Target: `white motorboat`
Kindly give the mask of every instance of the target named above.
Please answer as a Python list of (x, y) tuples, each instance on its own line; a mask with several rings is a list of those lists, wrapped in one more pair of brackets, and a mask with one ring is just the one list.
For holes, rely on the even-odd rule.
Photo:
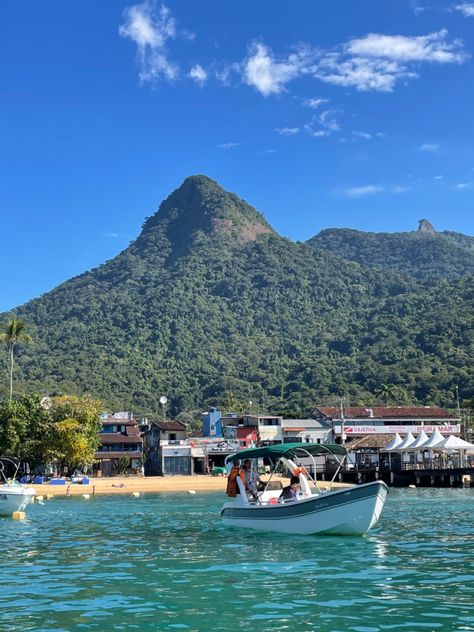
[(4, 462), (7, 461), (12, 464), (16, 469), (14, 476), (16, 476), (19, 466), (13, 461), (4, 457), (0, 457), (0, 479), (3, 479), (3, 484), (0, 484), (0, 516), (10, 516), (15, 512), (24, 511), (28, 504), (34, 500), (35, 493), (34, 489), (20, 484), (14, 479), (10, 480), (6, 478), (4, 471)]
[(256, 467), (259, 458), (273, 463), (273, 470), (282, 462), (291, 474), (298, 477), (300, 490), (294, 499), (284, 501), (280, 497), (283, 487), (280, 481), (270, 480), (263, 484), (262, 490), (255, 493), (249, 492), (240, 476), (234, 477), (238, 491), (234, 498), (224, 504), (220, 514), (225, 525), (295, 534), (363, 535), (378, 522), (388, 493), (388, 487), (381, 481), (341, 488), (320, 489), (313, 480), (315, 487), (311, 490), (310, 483), (311, 479), (306, 469), (312, 461), (314, 473), (316, 470), (315, 455), (332, 454), (342, 464), (338, 457), (345, 457), (347, 453), (343, 446), (302, 443), (288, 443), (243, 450), (227, 457), (226, 461), (235, 463), (235, 469), (244, 461), (251, 460), (252, 467)]

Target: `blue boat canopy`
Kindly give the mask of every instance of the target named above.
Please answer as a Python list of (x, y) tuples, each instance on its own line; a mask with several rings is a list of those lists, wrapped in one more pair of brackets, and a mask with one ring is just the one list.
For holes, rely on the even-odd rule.
[(342, 445), (334, 444), (329, 444), (325, 445), (316, 443), (285, 443), (256, 448), (248, 448), (227, 456), (226, 461), (253, 459), (266, 457), (272, 460), (277, 460), (282, 457), (303, 457), (309, 455), (318, 455), (331, 454), (339, 456), (343, 456), (347, 454), (347, 450)]

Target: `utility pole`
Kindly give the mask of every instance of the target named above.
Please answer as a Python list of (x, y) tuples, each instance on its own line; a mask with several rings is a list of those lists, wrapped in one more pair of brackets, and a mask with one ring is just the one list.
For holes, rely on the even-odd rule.
[(341, 442), (344, 447), (345, 444), (345, 431), (344, 420), (345, 422), (344, 415), (344, 400), (340, 399), (340, 407), (341, 427)]

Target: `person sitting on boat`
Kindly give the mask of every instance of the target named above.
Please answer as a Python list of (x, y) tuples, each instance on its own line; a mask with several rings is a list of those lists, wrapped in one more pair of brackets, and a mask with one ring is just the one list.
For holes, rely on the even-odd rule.
[(290, 480), (290, 484), (288, 486), (284, 487), (279, 498), (279, 501), (290, 501), (297, 500), (297, 494), (300, 489), (300, 482), (298, 476), (292, 476)]
[(245, 473), (241, 468), (238, 460), (235, 460), (231, 469), (228, 475), (227, 482), (227, 487), (226, 492), (227, 496), (232, 497), (237, 496), (240, 492), (237, 480), (240, 477), (245, 487)]

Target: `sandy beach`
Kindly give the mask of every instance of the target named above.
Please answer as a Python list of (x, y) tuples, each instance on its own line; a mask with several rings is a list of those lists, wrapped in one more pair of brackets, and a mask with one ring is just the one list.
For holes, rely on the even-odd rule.
[[(57, 496), (91, 494), (99, 495), (108, 494), (131, 494), (135, 492), (144, 493), (169, 493), (178, 492), (187, 493), (191, 491), (204, 492), (220, 491), (224, 494), (226, 487), (226, 478), (200, 475), (190, 476), (146, 477), (135, 477), (91, 478), (88, 485), (77, 484), (55, 485), (46, 484), (32, 485), (38, 495), (50, 495)], [(321, 488), (328, 486), (328, 482), (318, 482)], [(333, 487), (343, 487), (347, 486), (339, 483), (333, 483)], [(284, 484), (288, 484), (288, 479), (281, 479)]]

